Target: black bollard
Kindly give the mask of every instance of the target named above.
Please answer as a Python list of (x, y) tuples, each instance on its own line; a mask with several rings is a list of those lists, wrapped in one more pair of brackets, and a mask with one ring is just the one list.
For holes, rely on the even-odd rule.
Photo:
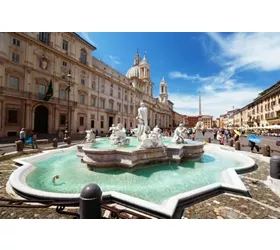
[(101, 210), (102, 192), (99, 186), (95, 184), (88, 184), (88, 185), (84, 187), (80, 195), (80, 206), (79, 211), (80, 215), (80, 219), (100, 219), (102, 218), (101, 214)]
[(23, 150), (23, 146), (24, 148), (23, 142), (21, 140), (17, 140), (19, 141), (16, 141), (16, 149), (18, 152), (22, 152)]
[(56, 148), (58, 147), (58, 143), (57, 138), (54, 138), (53, 141), (53, 147)]
[(230, 139), (228, 143), (228, 146), (233, 147), (233, 139)]
[(72, 138), (68, 137), (66, 142), (67, 142), (68, 145), (72, 144), (71, 143), (71, 139)]
[(262, 149), (263, 156), (271, 157), (269, 156), (271, 156), (270, 151), (270, 146), (269, 146), (265, 144)]
[(236, 141), (235, 144), (235, 150), (239, 150), (240, 151), (241, 150), (241, 146), (239, 141)]
[(208, 138), (208, 143), (211, 143), (211, 137)]
[(270, 175), (271, 177), (276, 179), (280, 179), (280, 156), (272, 156), (270, 159)]

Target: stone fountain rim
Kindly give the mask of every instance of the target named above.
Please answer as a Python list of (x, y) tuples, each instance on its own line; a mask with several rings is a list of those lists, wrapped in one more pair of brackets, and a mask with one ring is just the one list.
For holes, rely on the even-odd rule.
[[(255, 162), (252, 158), (239, 152), (221, 151), (225, 154), (231, 155), (236, 154), (242, 157), (245, 166), (233, 169), (226, 169), (220, 172), (221, 176), (220, 181), (203, 187), (182, 193), (170, 197), (161, 204), (157, 204), (138, 198), (114, 191), (103, 192), (103, 197), (113, 197), (146, 210), (152, 211), (163, 214), (168, 217), (172, 217), (179, 203), (195, 197), (197, 198), (201, 197), (207, 193), (220, 189), (225, 190), (229, 190), (244, 194), (248, 193), (248, 191), (236, 172), (236, 170), (246, 170), (254, 168)], [(29, 196), (46, 199), (66, 200), (67, 199), (79, 199), (79, 194), (73, 194), (49, 192), (34, 189), (28, 186), (26, 182), (26, 176), (36, 168), (30, 162), (26, 162), (27, 159), (35, 162), (36, 159), (41, 157), (41, 159), (46, 157), (52, 153), (59, 153), (72, 150), (77, 147), (75, 146), (64, 149), (60, 149), (45, 151), (37, 155), (14, 160), (16, 162), (23, 165), (12, 173), (9, 179), (9, 183), (13, 189), (19, 193)], [(210, 147), (215, 149), (215, 153), (218, 150), (222, 150), (220, 146), (211, 144), (212, 145), (205, 145), (206, 148)]]

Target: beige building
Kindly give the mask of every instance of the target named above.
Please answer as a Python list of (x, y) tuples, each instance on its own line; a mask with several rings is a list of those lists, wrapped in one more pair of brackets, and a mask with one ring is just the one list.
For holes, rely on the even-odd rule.
[(254, 100), (254, 101), (250, 103), (242, 108), (236, 111), (233, 116), (234, 124), (237, 127), (264, 127), (269, 125), (273, 125), (277, 124), (280, 125), (280, 80), (278, 82), (269, 88), (260, 93)]
[(207, 128), (212, 128), (212, 126), (213, 116), (209, 115), (201, 115), (199, 116), (198, 117), (198, 121), (202, 121)]
[[(152, 128), (157, 124), (163, 128), (167, 128), (172, 123), (173, 115), (173, 103), (168, 100), (167, 82), (163, 79), (160, 84), (160, 98), (154, 98), (150, 67), (145, 55), (141, 59), (138, 51), (135, 56), (133, 65), (125, 76), (91, 55), (97, 49), (75, 33), (24, 32), (26, 33), (0, 33), (0, 137), (17, 135), (23, 126), (29, 131), (33, 129), (42, 134), (56, 134), (65, 128), (68, 119), (71, 133), (81, 132), (91, 128), (106, 132), (113, 123), (123, 123), (126, 128), (132, 128), (136, 127), (137, 110), (142, 99), (149, 109), (149, 124)], [(53, 88), (53, 95), (48, 102), (44, 100), (49, 87), (51, 81)], [(68, 84), (71, 91), (69, 92)]]
[(174, 111), (173, 112), (173, 127), (178, 127), (180, 123), (185, 124), (185, 120), (184, 115), (182, 115)]

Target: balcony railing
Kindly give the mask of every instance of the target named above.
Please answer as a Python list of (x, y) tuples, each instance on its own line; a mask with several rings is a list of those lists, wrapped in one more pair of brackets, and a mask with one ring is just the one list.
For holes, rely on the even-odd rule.
[(113, 109), (105, 109), (106, 112), (116, 114), (118, 113), (118, 111)]
[[(44, 101), (45, 95), (43, 94), (36, 94), (26, 91), (17, 90), (12, 88), (2, 87), (0, 87), (0, 94), (6, 96), (18, 97), (19, 98), (35, 100), (40, 101)], [(48, 103), (52, 103), (64, 105), (68, 105), (68, 103), (67, 99), (63, 98), (53, 97), (48, 101)], [(70, 99), (69, 104), (70, 106), (75, 107), (77, 106), (77, 102), (71, 101)]]

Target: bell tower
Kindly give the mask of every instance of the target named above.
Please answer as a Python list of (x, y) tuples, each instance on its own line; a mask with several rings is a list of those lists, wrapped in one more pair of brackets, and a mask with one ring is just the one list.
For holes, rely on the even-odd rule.
[(164, 104), (167, 104), (168, 102), (168, 95), (167, 84), (163, 77), (161, 82), (160, 85), (160, 102)]

